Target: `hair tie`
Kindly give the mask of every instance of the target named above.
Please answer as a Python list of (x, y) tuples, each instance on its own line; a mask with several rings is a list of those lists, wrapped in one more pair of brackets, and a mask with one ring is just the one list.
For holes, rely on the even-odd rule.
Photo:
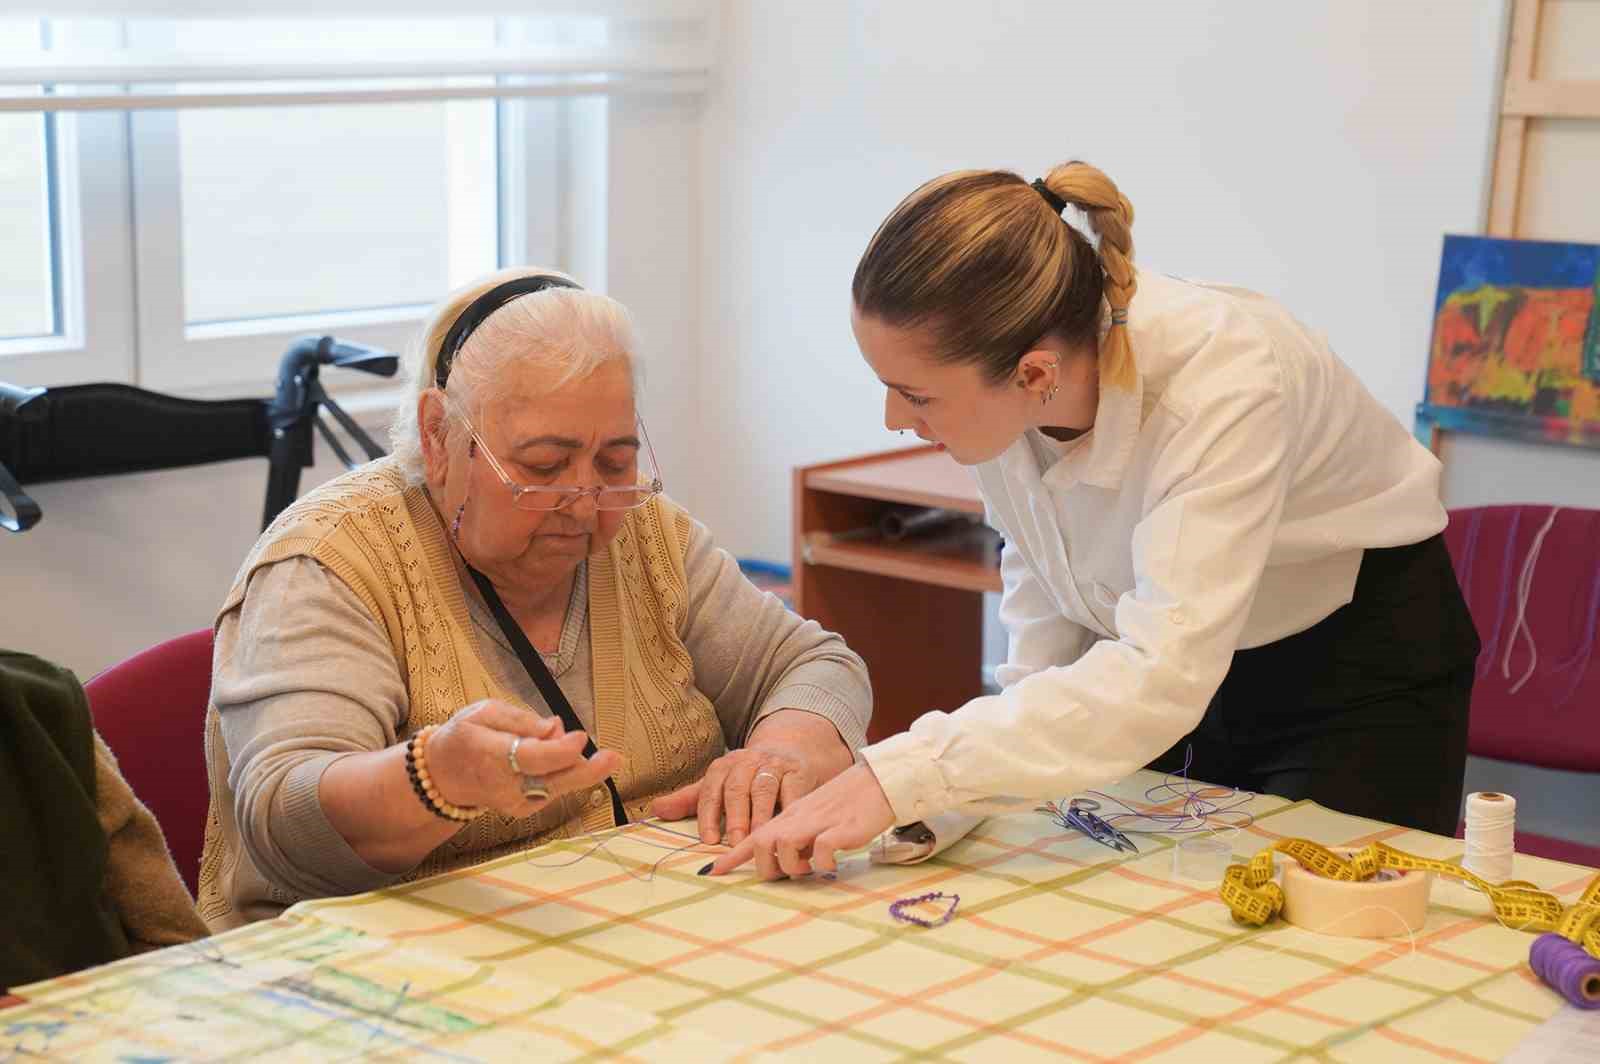
[(1112, 308), (1110, 315), (1110, 321), (1112, 326), (1126, 325), (1128, 320), (1128, 310), (1125, 308)]
[(1031, 187), (1036, 190), (1058, 215), (1066, 209), (1067, 202), (1049, 188), (1043, 179), (1036, 179), (1031, 183)]

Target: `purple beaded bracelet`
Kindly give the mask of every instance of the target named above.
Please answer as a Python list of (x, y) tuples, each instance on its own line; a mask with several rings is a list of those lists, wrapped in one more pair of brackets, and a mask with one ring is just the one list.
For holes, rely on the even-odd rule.
[[(894, 901), (889, 908), (890, 914), (895, 920), (927, 928), (937, 927), (950, 922), (960, 901), (959, 893), (947, 895), (941, 892), (931, 892), (919, 896), (904, 898)], [(938, 901), (945, 898), (949, 904), (942, 916), (932, 920), (927, 920), (904, 910), (926, 902)]]

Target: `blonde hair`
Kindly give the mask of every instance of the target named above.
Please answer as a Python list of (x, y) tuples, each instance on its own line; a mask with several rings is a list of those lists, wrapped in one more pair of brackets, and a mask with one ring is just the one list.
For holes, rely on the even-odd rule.
[[(1048, 335), (1057, 335), (1073, 346), (1097, 345), (1101, 382), (1114, 387), (1131, 388), (1136, 378), (1134, 356), (1127, 337), (1126, 312), (1136, 290), (1132, 237), (1133, 207), (1107, 175), (1090, 164), (1074, 161), (1053, 167), (1041, 182), (1056, 197), (1083, 210), (1100, 243), (1098, 252), (1035, 188), (1014, 172), (995, 170), (958, 171), (930, 180), (902, 201), (876, 231), (856, 269), (851, 291), (858, 312), (898, 327), (920, 329), (933, 339), (941, 361), (978, 364), (992, 382), (1005, 381), (1026, 352)], [(1102, 297), (1111, 309), (1112, 327), (1102, 341), (1099, 334)]]
[[(461, 430), (460, 413), (476, 420), (510, 365), (533, 365), (551, 374), (550, 391), (590, 375), (603, 365), (619, 361), (626, 365), (637, 389), (636, 341), (628, 310), (611, 298), (579, 288), (552, 288), (516, 297), (492, 312), (464, 341), (449, 368), (444, 392), (448, 397), (446, 431), (451, 439)], [(573, 280), (559, 271), (516, 266), (481, 277), (454, 291), (429, 314), (408, 353), (409, 383), (390, 428), (391, 449), (411, 484), (423, 483), (424, 471), (417, 403), (423, 392), (435, 388), (436, 366), (442, 342), (454, 323), (474, 300), (497, 285), (523, 276), (544, 275)]]

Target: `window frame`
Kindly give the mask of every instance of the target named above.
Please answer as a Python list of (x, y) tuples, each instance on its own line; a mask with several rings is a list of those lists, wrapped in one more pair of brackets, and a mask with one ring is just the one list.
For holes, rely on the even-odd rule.
[[(0, 380), (24, 386), (57, 385), (94, 381), (135, 382), (132, 228), (131, 224), (126, 116), (116, 111), (75, 113), (51, 112), (54, 173), (50, 193), (56, 217), (54, 266), (58, 298), (58, 318), (54, 334), (0, 339)], [(65, 45), (100, 44), (114, 29), (110, 25), (70, 26), (57, 43)]]
[[(140, 386), (157, 391), (193, 395), (235, 394), (269, 389), (278, 358), (297, 338), (310, 334), (334, 334), (346, 340), (396, 351), (406, 350), (431, 305), (426, 303), (191, 324), (186, 317), (183, 250), (182, 179), (179, 155), (179, 111), (148, 110), (129, 113), (130, 182), (136, 254), (137, 299), (136, 318)], [(506, 131), (507, 100), (495, 100), (497, 215), (496, 267), (507, 262), (504, 234), (508, 190), (503, 175), (508, 159)], [(163, 20), (130, 23), (130, 46), (157, 49), (170, 43), (171, 24)], [(386, 379), (345, 373), (329, 383), (343, 392), (388, 387)], [(149, 91), (152, 86), (136, 86), (134, 91)]]

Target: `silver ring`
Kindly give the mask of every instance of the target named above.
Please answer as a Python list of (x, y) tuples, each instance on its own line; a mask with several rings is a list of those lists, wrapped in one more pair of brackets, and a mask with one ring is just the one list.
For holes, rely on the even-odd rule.
[(519, 776), (523, 775), (523, 771), (518, 761), (517, 756), (520, 745), (523, 740), (522, 736), (518, 735), (513, 737), (508, 749), (507, 758), (508, 764), (512, 773)]
[(550, 794), (547, 784), (543, 778), (534, 774), (520, 773), (520, 780), (521, 794), (525, 800), (541, 800), (549, 798)]
[(769, 770), (763, 769), (754, 775), (752, 782), (756, 779), (766, 776), (774, 779), (775, 782), (781, 784), (781, 777), (777, 774)]

